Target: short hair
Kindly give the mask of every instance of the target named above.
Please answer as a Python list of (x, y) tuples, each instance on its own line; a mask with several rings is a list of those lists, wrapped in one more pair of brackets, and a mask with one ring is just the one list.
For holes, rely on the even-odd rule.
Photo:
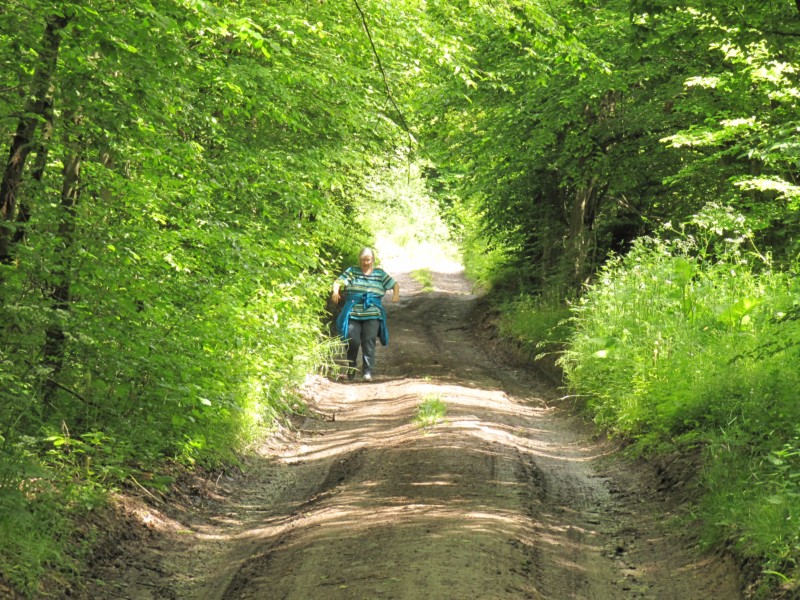
[(375, 257), (375, 253), (373, 249), (369, 247), (363, 247), (360, 252), (359, 255), (359, 259), (365, 255), (367, 253), (371, 254), (371, 255), (374, 261)]

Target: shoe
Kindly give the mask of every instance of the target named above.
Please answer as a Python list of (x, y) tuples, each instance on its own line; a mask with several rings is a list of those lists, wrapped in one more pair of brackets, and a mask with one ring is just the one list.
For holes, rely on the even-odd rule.
[(347, 374), (347, 377), (348, 381), (354, 381), (356, 375), (355, 370), (349, 370)]
[(372, 381), (372, 376), (370, 372), (365, 372), (363, 376), (363, 380), (366, 381)]

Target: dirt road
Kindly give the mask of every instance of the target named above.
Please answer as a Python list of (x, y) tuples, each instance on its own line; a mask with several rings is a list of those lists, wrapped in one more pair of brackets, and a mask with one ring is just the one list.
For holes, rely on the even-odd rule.
[[(240, 479), (208, 482), (199, 502), (180, 511), (151, 512), (151, 541), (118, 561), (117, 579), (108, 584), (109, 597), (137, 598), (310, 600), (315, 599), (548, 599), (605, 599), (733, 600), (741, 597), (739, 573), (727, 558), (701, 555), (690, 532), (671, 523), (671, 503), (656, 493), (649, 473), (639, 474), (611, 455), (611, 444), (593, 441), (593, 430), (557, 406), (552, 388), (489, 357), (474, 336), (471, 321), (476, 299), (460, 274), (435, 274), (435, 292), (422, 293), (418, 284), (402, 275), (403, 300), (389, 307), (391, 346), (379, 349), (377, 376), (371, 383), (314, 378), (308, 382), (310, 413), (298, 430), (270, 441)], [(438, 398), (447, 403), (446, 421), (424, 429), (413, 421), (417, 407), (423, 399)]]

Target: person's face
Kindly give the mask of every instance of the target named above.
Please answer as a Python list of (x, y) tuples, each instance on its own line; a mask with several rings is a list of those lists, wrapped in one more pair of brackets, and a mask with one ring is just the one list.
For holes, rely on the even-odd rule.
[(373, 265), (374, 258), (371, 253), (366, 253), (361, 255), (359, 261), (360, 259), (360, 264), (362, 271), (365, 271), (371, 269)]

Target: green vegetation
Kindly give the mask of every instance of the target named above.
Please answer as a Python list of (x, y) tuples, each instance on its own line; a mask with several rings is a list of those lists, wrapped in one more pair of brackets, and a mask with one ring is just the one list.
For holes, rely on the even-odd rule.
[(703, 481), (708, 492), (702, 507), (709, 537), (733, 537), (743, 554), (757, 559), (767, 557), (766, 569), (778, 572), (791, 571), (800, 550), (796, 521), (800, 516), (798, 443), (800, 412), (795, 393), (800, 387), (800, 320), (800, 287), (795, 277), (774, 269), (769, 259), (753, 251), (751, 234), (733, 228), (742, 221), (716, 207), (711, 207), (680, 231), (657, 238), (641, 238), (627, 255), (608, 262), (574, 311), (575, 330), (562, 360), (571, 389), (587, 397), (588, 408), (601, 426), (636, 441), (636, 449), (643, 453), (701, 448), (707, 458)]
[(524, 350), (533, 356), (561, 351), (571, 332), (570, 310), (566, 307), (548, 303), (534, 296), (522, 294), (512, 300), (505, 302), (499, 307), (500, 317), (498, 324), (498, 331), (503, 338), (521, 344)]
[(428, 394), (422, 398), (422, 400), (418, 406), (416, 412), (415, 421), (421, 428), (432, 427), (440, 423), (444, 422), (447, 411), (447, 403), (442, 399), (440, 394)]
[(416, 274), (431, 268), (437, 246), (458, 243), (470, 278), (493, 294), (502, 310), (501, 333), (538, 355), (563, 347), (567, 382), (601, 426), (632, 441), (642, 454), (689, 449), (703, 452), (704, 512), (708, 540), (729, 543), (764, 566), (764, 588), (800, 586), (800, 544), (796, 533), (800, 435), (792, 391), (798, 389), (800, 206), (798, 127), (800, 10), (789, 0), (732, 4), (718, 0), (534, 1), (394, 0), (378, 3), (122, 0), (111, 10), (100, 1), (15, 0), (0, 11), (0, 132), (6, 146), (0, 201), (0, 578), (28, 597), (42, 592), (42, 580), (75, 581), (88, 540), (77, 543), (73, 521), (105, 502), (108, 494), (140, 480), (153, 490), (170, 488), (163, 464), (222, 468), (298, 404), (293, 391), (304, 376), (329, 360), (336, 343), (328, 339), (325, 306), (331, 279), (366, 244), (376, 244), (382, 257), (425, 256)]
[(413, 270), (411, 274), (412, 278), (422, 285), (422, 292), (430, 292), (434, 291), (433, 281), (432, 274), (429, 268)]
[[(81, 551), (72, 524), (110, 493), (140, 481), (152, 489), (167, 489), (171, 482), (158, 474), (164, 463), (222, 468), (293, 408), (295, 386), (333, 350), (322, 316), (332, 277), (372, 234), (352, 218), (363, 180), (387, 170), (376, 163), (376, 153), (391, 152), (408, 136), (382, 114), (384, 102), (382, 75), (373, 68), (362, 23), (332, 4), (123, 1), (110, 8), (101, 2), (21, 0), (0, 10), (0, 129), (5, 146), (0, 203), (0, 578), (30, 597), (39, 595), (43, 579), (61, 583), (75, 577)], [(391, 11), (375, 23), (390, 27)]]
[(458, 255), (458, 249), (451, 239), (451, 233), (436, 200), (426, 186), (423, 164), (416, 162), (409, 162), (401, 168), (395, 167), (377, 171), (369, 176), (366, 188), (367, 194), (358, 201), (356, 218), (365, 231), (373, 232), (380, 259), (400, 260), (405, 269), (428, 269), (439, 264), (453, 261)]

